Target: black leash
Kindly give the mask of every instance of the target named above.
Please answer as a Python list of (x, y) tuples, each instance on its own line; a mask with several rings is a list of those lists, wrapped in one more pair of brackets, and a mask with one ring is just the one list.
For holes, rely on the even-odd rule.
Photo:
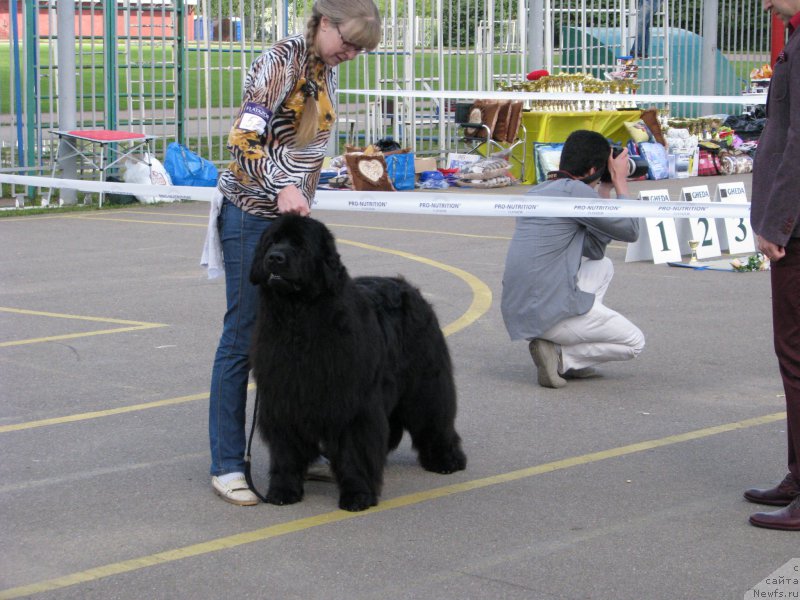
[(262, 502), (266, 503), (268, 502), (265, 497), (258, 492), (253, 482), (251, 472), (251, 447), (256, 425), (260, 393), (257, 387), (254, 405), (253, 416), (245, 457), (245, 478), (249, 488)]

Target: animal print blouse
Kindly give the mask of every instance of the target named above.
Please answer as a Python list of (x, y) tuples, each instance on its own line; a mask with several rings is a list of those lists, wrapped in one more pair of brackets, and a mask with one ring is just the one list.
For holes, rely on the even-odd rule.
[[(285, 186), (295, 184), (312, 205), (313, 199), (335, 115), (332, 101), (336, 88), (334, 71), (317, 58), (309, 56), (304, 35), (296, 35), (280, 41), (254, 61), (245, 79), (243, 102), (228, 138), (228, 148), (234, 159), (220, 177), (217, 187), (227, 199), (244, 211), (256, 215), (271, 218), (278, 216), (277, 195)], [(305, 96), (310, 93), (315, 94), (318, 102), (319, 122), (316, 137), (305, 147), (297, 148), (295, 144), (296, 126), (303, 111)]]

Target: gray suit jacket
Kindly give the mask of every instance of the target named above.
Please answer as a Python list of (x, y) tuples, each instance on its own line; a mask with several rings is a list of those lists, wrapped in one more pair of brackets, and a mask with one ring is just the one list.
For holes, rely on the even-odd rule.
[(767, 105), (767, 122), (760, 138), (754, 164), (751, 213), (751, 225), (755, 233), (775, 244), (785, 246), (791, 237), (800, 237), (800, 157), (800, 29), (792, 34), (775, 66), (769, 90)]
[[(614, 239), (633, 243), (639, 236), (639, 218), (580, 217), (545, 218), (541, 217), (518, 217), (516, 221), (516, 229), (508, 250), (503, 278), (501, 310), (505, 325), (512, 340), (533, 339), (565, 319), (588, 312), (593, 306), (595, 295), (581, 290), (577, 287), (577, 276), (583, 257), (596, 260), (603, 258), (607, 244)], [(527, 195), (572, 198), (598, 198), (597, 192), (585, 183), (568, 179), (542, 182), (530, 191)]]

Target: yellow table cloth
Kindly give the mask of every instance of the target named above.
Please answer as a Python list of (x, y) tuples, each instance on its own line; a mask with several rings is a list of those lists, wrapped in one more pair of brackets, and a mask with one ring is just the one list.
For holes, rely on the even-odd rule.
[(536, 184), (536, 176), (534, 156), (534, 142), (564, 142), (571, 132), (580, 129), (595, 131), (616, 142), (626, 144), (630, 137), (624, 123), (637, 121), (641, 116), (641, 110), (622, 110), (616, 111), (568, 112), (523, 112), (522, 121), (526, 129), (526, 139), (527, 153), (524, 166), (520, 164), (523, 157), (522, 144), (513, 150), (513, 156), (518, 159), (512, 162), (512, 173), (525, 184)]

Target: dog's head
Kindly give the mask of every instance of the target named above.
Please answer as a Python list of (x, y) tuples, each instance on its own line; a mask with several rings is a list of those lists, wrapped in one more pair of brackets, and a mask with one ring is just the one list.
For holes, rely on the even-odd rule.
[(323, 293), (336, 293), (348, 277), (337, 250), (333, 236), (326, 226), (313, 218), (287, 214), (279, 217), (270, 225), (263, 235), (256, 250), (250, 273), (250, 282), (282, 295), (301, 295), (305, 297), (315, 297)]

